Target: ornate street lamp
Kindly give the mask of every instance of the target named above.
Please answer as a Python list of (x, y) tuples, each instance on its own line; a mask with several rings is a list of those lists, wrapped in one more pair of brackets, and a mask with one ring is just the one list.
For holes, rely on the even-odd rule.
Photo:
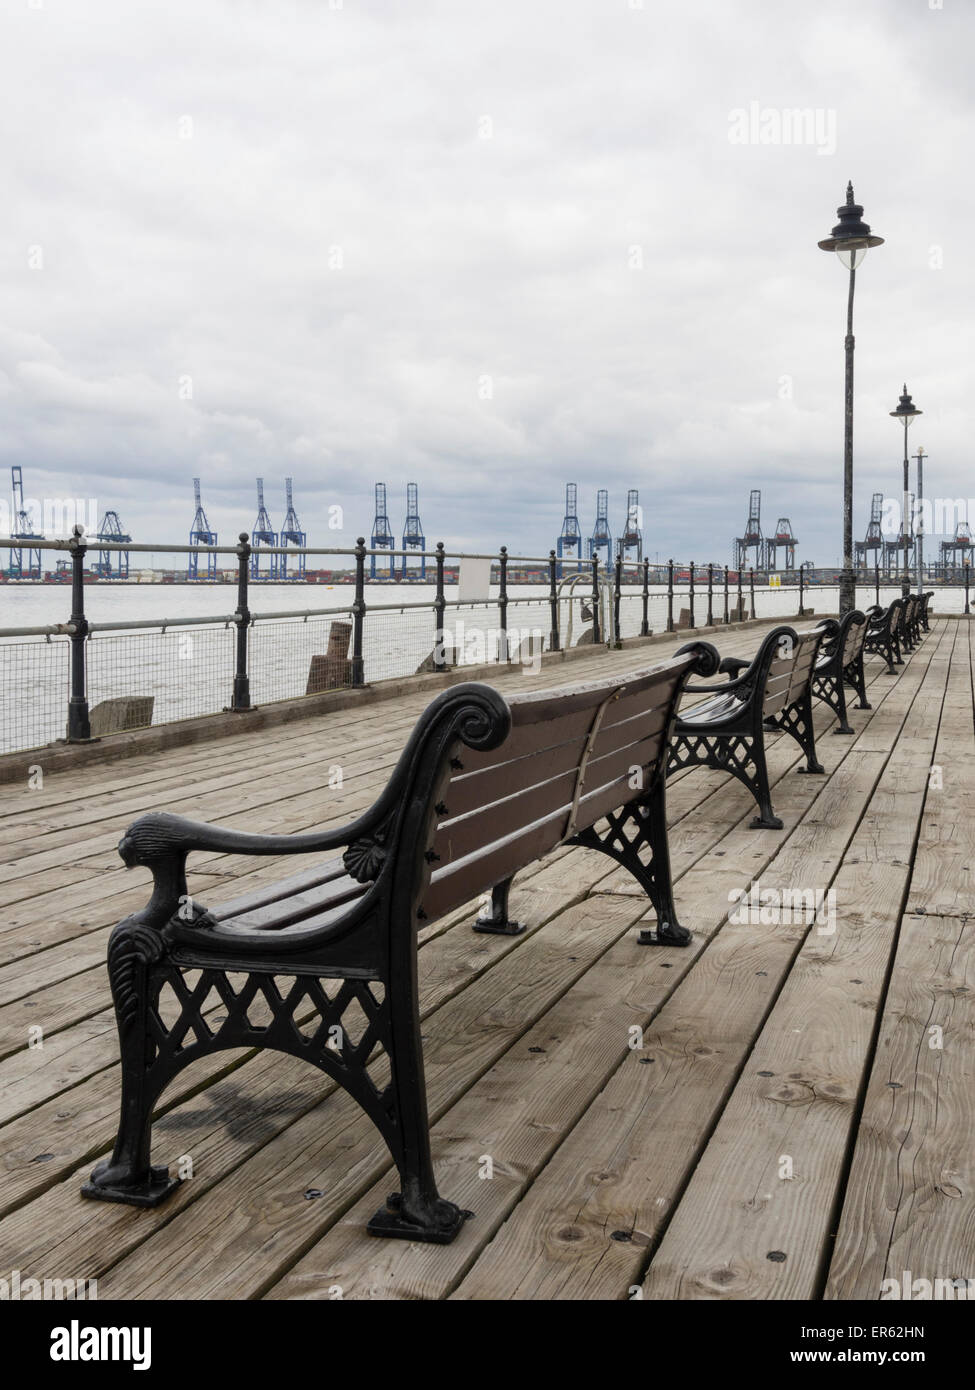
[(852, 183), (848, 183), (845, 205), (838, 208), (839, 223), (833, 228), (831, 237), (817, 243), (822, 250), (835, 251), (849, 274), (847, 329), (845, 340), (846, 371), (845, 382), (844, 500), (843, 507), (843, 566), (840, 577), (839, 594), (839, 611), (841, 615), (852, 610), (855, 603), (855, 580), (853, 564), (852, 514), (853, 508), (853, 463), (852, 459), (854, 338), (852, 328), (856, 268), (862, 263), (868, 249), (883, 244), (883, 238), (871, 234), (870, 227), (862, 219), (863, 207), (855, 203)]
[(907, 597), (910, 593), (911, 580), (909, 562), (910, 527), (908, 430), (912, 420), (924, 413), (915, 407), (905, 385), (897, 409), (889, 413), (892, 417), (903, 421), (904, 433), (902, 537), (904, 563), (901, 584), (903, 597)]

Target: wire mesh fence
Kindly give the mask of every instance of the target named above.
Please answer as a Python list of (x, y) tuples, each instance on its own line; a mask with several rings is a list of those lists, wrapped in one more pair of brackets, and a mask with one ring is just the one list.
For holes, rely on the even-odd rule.
[(93, 713), (101, 701), (122, 697), (152, 697), (151, 723), (166, 723), (220, 712), (229, 705), (232, 693), (235, 629), (227, 625), (218, 627), (175, 628), (115, 633), (96, 631), (87, 639), (88, 702)]
[(348, 652), (348, 644), (352, 630), (351, 610), (337, 610), (326, 615), (316, 614), (298, 619), (259, 619), (250, 626), (248, 661), (251, 703), (258, 705), (318, 693), (324, 690), (352, 686), (352, 667)]
[(66, 635), (20, 639), (0, 639), (0, 703), (4, 712), (0, 724), (0, 753), (32, 748), (65, 736), (69, 662), (69, 640)]

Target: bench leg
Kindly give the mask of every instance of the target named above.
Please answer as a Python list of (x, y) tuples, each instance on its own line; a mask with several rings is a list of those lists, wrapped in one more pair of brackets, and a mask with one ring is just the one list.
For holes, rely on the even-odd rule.
[[(639, 944), (685, 946), (693, 939), (691, 932), (679, 924), (673, 897), (671, 869), (666, 825), (665, 778), (659, 775), (656, 783), (643, 800), (606, 816), (608, 828), (601, 836), (591, 827), (575, 835), (568, 843), (599, 850), (626, 868), (643, 888), (652, 902), (657, 918), (655, 930), (642, 930), (638, 937)], [(650, 863), (644, 864), (639, 852), (642, 847), (650, 847)]]
[(759, 807), (759, 814), (750, 823), (749, 828), (754, 829), (766, 828), (783, 829), (784, 822), (775, 815), (772, 805), (764, 747), (764, 739), (757, 738), (752, 741), (749, 751), (750, 760), (754, 769), (753, 779), (749, 784)]
[[(845, 691), (843, 686), (842, 675), (838, 681), (830, 674), (814, 678), (814, 696), (831, 708), (838, 718), (838, 727), (832, 731), (835, 734), (853, 735), (855, 731), (849, 724), (847, 718)], [(777, 727), (772, 719), (770, 727)]]
[(865, 678), (862, 649), (857, 658), (846, 667), (843, 674), (844, 681), (852, 687), (860, 697), (856, 708), (863, 710), (872, 708), (866, 698)]
[(840, 670), (835, 681), (831, 682), (836, 698), (836, 710), (838, 718), (838, 727), (832, 731), (836, 735), (853, 735), (855, 731), (848, 721), (845, 689), (843, 675)]
[(483, 907), (472, 928), (474, 931), (492, 934), (517, 935), (525, 931), (524, 925), (509, 918), (508, 901), (512, 878), (511, 877), (493, 886), (490, 904)]
[(152, 1107), (158, 1094), (149, 1068), (148, 1003), (153, 971), (164, 950), (158, 933), (132, 919), (127, 919), (116, 927), (109, 942), (108, 966), (118, 1026), (121, 1057), (121, 1097), (120, 1120), (113, 1155), (108, 1162), (97, 1165), (81, 1192), (85, 1197), (143, 1207), (156, 1207), (179, 1185), (179, 1179), (170, 1179), (168, 1168), (150, 1166)]
[(441, 1197), (437, 1189), (432, 1162), (419, 1014), (415, 933), (403, 929), (407, 924), (394, 917), (388, 939), (389, 977), (386, 984), (389, 1013), (389, 1035), (387, 1047), (391, 1070), (387, 1110), (390, 1123), (386, 1137), (400, 1176), (401, 1190), (390, 1195), (367, 1224), (369, 1235), (448, 1245), (472, 1213)]
[(774, 721), (777, 727), (791, 736), (799, 745), (806, 756), (806, 766), (797, 770), (804, 773), (823, 774), (825, 770), (816, 757), (814, 725), (812, 715), (811, 693), (807, 686), (805, 695), (777, 716)]
[(724, 737), (697, 735), (680, 735), (672, 742), (667, 774), (694, 765), (704, 766), (733, 775), (748, 788), (758, 805), (760, 814), (749, 823), (752, 829), (782, 829), (784, 823), (776, 816), (772, 807), (763, 738), (761, 732), (757, 735), (744, 734)]

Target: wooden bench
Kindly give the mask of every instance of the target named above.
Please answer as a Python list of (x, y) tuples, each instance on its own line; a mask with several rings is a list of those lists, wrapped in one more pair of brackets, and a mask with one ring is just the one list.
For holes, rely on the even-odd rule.
[(927, 616), (927, 608), (934, 591), (929, 591), (925, 593), (918, 593), (910, 595), (910, 603), (905, 618), (905, 625), (909, 638), (911, 649), (916, 646), (922, 641), (924, 633), (929, 630), (929, 622)]
[(881, 655), (887, 662), (888, 669), (887, 674), (896, 675), (895, 666), (903, 663), (900, 647), (901, 628), (905, 603), (904, 598), (897, 598), (885, 609), (876, 604), (866, 610), (868, 625), (864, 645), (865, 654)]
[(920, 640), (919, 607), (919, 597), (912, 594), (903, 598), (903, 613), (901, 623), (901, 638), (903, 647), (908, 651), (912, 651)]
[[(147, 906), (115, 926), (108, 947), (108, 968), (117, 1018), (122, 1065), (120, 1122), (113, 1157), (94, 1169), (83, 1195), (145, 1207), (156, 1206), (178, 1183), (150, 1161), (152, 1110), (164, 1088), (186, 1065), (223, 1048), (272, 1048), (308, 1060), (345, 1088), (378, 1127), (400, 1172), (401, 1188), (368, 1225), (373, 1234), (444, 1243), (453, 1238), (466, 1215), (437, 1193), (431, 1161), (417, 994), (417, 930), (484, 894), (479, 930), (517, 932), (507, 913), (512, 875), (562, 845), (584, 845), (602, 851), (635, 875), (656, 910), (656, 931), (640, 933), (640, 942), (686, 945), (691, 935), (678, 921), (673, 902), (665, 813), (665, 764), (676, 707), (689, 674), (715, 675), (719, 654), (700, 641), (656, 668), (599, 682), (505, 699), (489, 686), (464, 683), (442, 693), (421, 716), (385, 789), (371, 808), (342, 830), (282, 836), (250, 834), (159, 813), (140, 818), (128, 829), (118, 848), (125, 863), (151, 869), (154, 890)], [(188, 896), (186, 856), (196, 850), (232, 854), (320, 856), (315, 867), (208, 911)], [(160, 1009), (160, 994), (166, 987), (173, 1013)]]
[(806, 773), (824, 772), (816, 757), (811, 701), (811, 679), (818, 652), (826, 634), (822, 626), (800, 633), (789, 626), (779, 626), (769, 632), (751, 662), (733, 658), (722, 659), (718, 668), (732, 677), (727, 683), (688, 688), (687, 694), (709, 693), (710, 699), (680, 712), (669, 754), (668, 773), (696, 766), (705, 766), (733, 774), (749, 788), (758, 803), (759, 815), (752, 820), (751, 828), (782, 828), (783, 823), (774, 813), (771, 802), (764, 742), (765, 729), (777, 729), (792, 735), (807, 756)]
[(856, 731), (849, 725), (847, 717), (846, 685), (850, 685), (859, 697), (858, 709), (871, 709), (866, 699), (863, 653), (867, 629), (866, 614), (855, 609), (839, 619), (826, 619), (820, 625), (825, 631), (825, 638), (813, 670), (811, 693), (835, 711), (839, 723), (834, 733), (849, 736)]

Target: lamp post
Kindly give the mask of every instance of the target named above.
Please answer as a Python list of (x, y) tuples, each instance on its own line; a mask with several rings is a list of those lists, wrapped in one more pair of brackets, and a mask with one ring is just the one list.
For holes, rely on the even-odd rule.
[(916, 557), (917, 587), (919, 594), (923, 589), (924, 580), (923, 561), (923, 538), (924, 534), (923, 517), (923, 461), (927, 457), (922, 445), (919, 445), (917, 454), (913, 456), (917, 462), (917, 515), (916, 538)]
[(871, 234), (869, 225), (862, 221), (863, 207), (855, 203), (851, 181), (847, 187), (846, 203), (838, 209), (839, 222), (832, 230), (831, 236), (817, 243), (821, 249), (836, 252), (841, 262), (849, 271), (847, 330), (845, 338), (845, 431), (844, 454), (843, 551), (843, 566), (840, 577), (839, 594), (839, 611), (842, 615), (852, 610), (855, 603), (855, 578), (853, 564), (852, 516), (853, 506), (853, 460), (852, 455), (854, 338), (852, 328), (856, 268), (863, 260), (868, 249), (883, 244), (883, 238)]
[(923, 413), (915, 407), (905, 385), (897, 407), (890, 415), (902, 421), (904, 430), (902, 538), (904, 563), (901, 582), (902, 594), (906, 598), (910, 592), (909, 546), (910, 542), (908, 430), (912, 420)]

